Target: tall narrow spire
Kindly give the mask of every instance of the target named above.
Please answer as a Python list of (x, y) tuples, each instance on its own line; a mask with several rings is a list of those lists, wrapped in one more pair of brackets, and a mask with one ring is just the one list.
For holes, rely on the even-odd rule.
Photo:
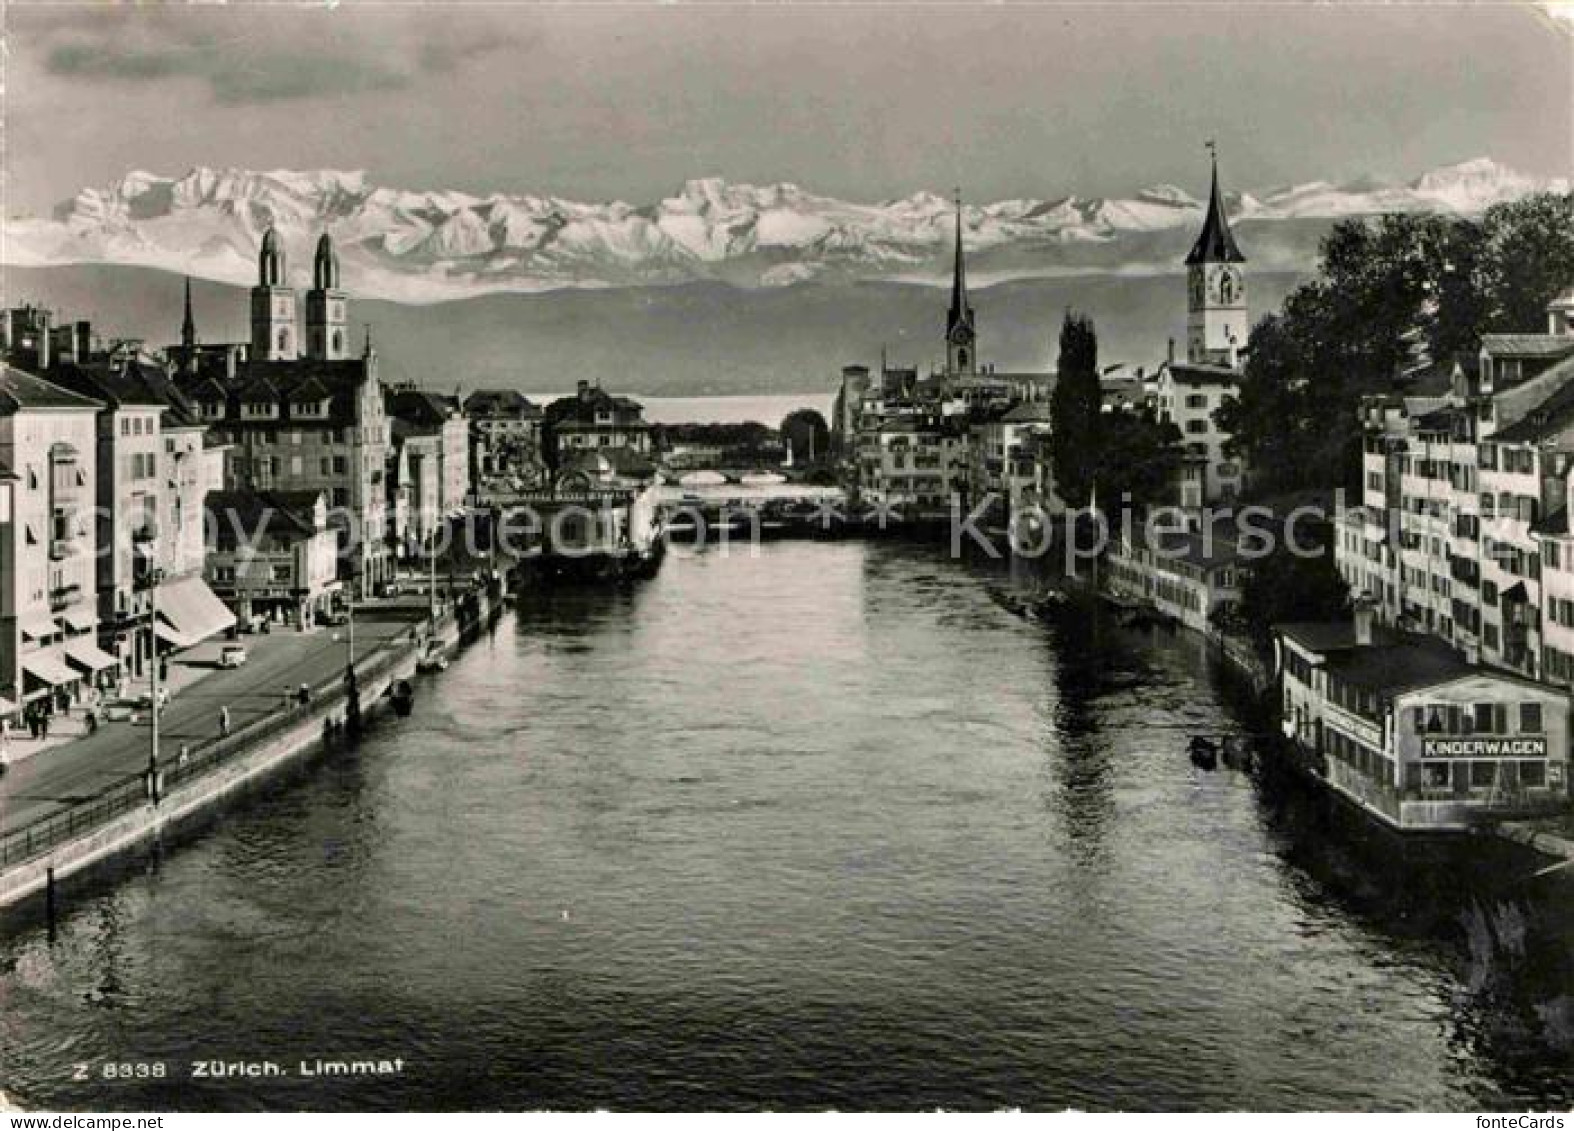
[(962, 320), (971, 321), (971, 310), (967, 302), (963, 240), (963, 225), (961, 191), (957, 189), (955, 193), (955, 236), (953, 278), (953, 284), (949, 320), (953, 325)]
[(951, 375), (972, 374), (976, 372), (974, 315), (967, 297), (963, 240), (963, 221), (961, 191), (958, 187), (955, 198), (956, 220), (952, 296), (947, 318), (946, 335), (947, 357), (946, 372)]
[(1203, 263), (1243, 263), (1245, 258), (1238, 249), (1228, 223), (1227, 213), (1220, 188), (1218, 171), (1217, 148), (1211, 138), (1207, 143), (1211, 158), (1211, 183), (1208, 209), (1201, 233), (1185, 261), (1188, 266)]
[(182, 346), (189, 351), (196, 345), (196, 332), (192, 302), (191, 279), (186, 275), (184, 287), (184, 314), (181, 331), (181, 338)]

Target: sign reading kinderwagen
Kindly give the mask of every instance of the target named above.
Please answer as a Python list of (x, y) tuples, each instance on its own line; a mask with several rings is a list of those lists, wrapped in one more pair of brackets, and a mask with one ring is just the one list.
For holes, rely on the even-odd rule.
[(1473, 757), (1545, 757), (1547, 753), (1546, 738), (1539, 737), (1507, 737), (1443, 738), (1428, 737), (1423, 740), (1422, 756), (1444, 758)]

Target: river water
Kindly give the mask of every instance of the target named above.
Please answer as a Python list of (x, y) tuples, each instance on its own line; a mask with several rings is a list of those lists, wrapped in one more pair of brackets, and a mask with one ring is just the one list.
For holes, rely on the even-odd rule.
[[(1256, 726), (1194, 639), (1120, 631), (1075, 611), (1050, 627), (1019, 620), (989, 599), (1005, 571), (902, 543), (786, 543), (748, 553), (672, 555), (657, 579), (632, 592), (537, 595), (418, 692), (417, 712), (251, 798), (210, 827), (114, 876), (72, 889), (53, 937), (36, 919), (13, 919), (0, 936), (0, 1084), (31, 1104), (88, 1107), (360, 1108), (1511, 1107), (1574, 1102), (1574, 1008), (1568, 880), (1526, 878), (1534, 863), (1484, 845), (1405, 851), (1293, 782), (1192, 768), (1183, 735)], [(302, 1079), (299, 1061), (397, 1057), (405, 1069), (392, 1079)], [(192, 1060), (278, 1061), (289, 1077), (191, 1080)], [(105, 1063), (163, 1064), (165, 1079), (105, 1080)]]

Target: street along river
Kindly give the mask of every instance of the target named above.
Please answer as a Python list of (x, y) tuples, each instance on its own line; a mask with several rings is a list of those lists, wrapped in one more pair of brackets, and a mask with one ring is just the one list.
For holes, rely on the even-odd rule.
[[(34, 915), (8, 918), (0, 935), (0, 1085), (31, 1105), (104, 1108), (695, 1107), (1479, 1108), (1574, 1103), (1574, 915), (1567, 877), (1528, 878), (1536, 863), (1486, 842), (1404, 848), (1292, 780), (1192, 767), (1184, 737), (1259, 727), (1193, 638), (1121, 631), (1074, 610), (1051, 626), (1019, 620), (988, 598), (1004, 568), (952, 561), (937, 547), (854, 542), (768, 544), (758, 556), (674, 553), (657, 579), (633, 591), (536, 594), (419, 691), (416, 713), (260, 792), (184, 842), (68, 892), (53, 935)], [(367, 1075), (303, 1075), (304, 1062), (399, 1061), (399, 1068)], [(192, 1063), (278, 1067), (282, 1075), (192, 1074)]]

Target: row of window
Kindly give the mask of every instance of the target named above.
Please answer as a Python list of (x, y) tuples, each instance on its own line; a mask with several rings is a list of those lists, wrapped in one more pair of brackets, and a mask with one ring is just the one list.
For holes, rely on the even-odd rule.
[(1517, 729), (1509, 728), (1510, 705), (1501, 703), (1478, 703), (1469, 705), (1435, 704), (1411, 708), (1413, 728), (1417, 734), (1477, 735), (1538, 734), (1545, 733), (1542, 705), (1536, 702), (1521, 702), (1513, 714), (1517, 721)]

